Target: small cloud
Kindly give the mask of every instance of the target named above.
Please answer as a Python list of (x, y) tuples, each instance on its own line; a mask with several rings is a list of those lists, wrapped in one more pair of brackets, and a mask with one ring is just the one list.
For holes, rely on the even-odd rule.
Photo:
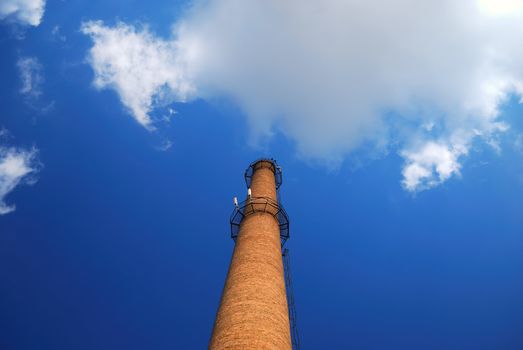
[(36, 57), (23, 57), (18, 59), (17, 65), (19, 72), (22, 85), (19, 91), (22, 94), (30, 98), (35, 99), (39, 97), (42, 93), (41, 89), (44, 79), (42, 71), (43, 71), (43, 67), (39, 61)]
[(5, 201), (5, 197), (17, 187), (21, 184), (26, 184), (33, 185), (36, 181), (34, 176), (38, 171), (39, 167), (36, 158), (38, 150), (34, 148), (28, 150), (12, 147), (0, 146), (0, 216), (11, 212), (15, 210), (15, 205), (8, 205)]
[(467, 147), (462, 144), (447, 144), (443, 142), (438, 142), (430, 141), (425, 143), (417, 149), (412, 151), (403, 151), (402, 156), (407, 160), (402, 172), (403, 176), (402, 186), (408, 191), (415, 192), (431, 188), (442, 183), (454, 175), (459, 175), (461, 166), (459, 162), (460, 157), (468, 153)]
[(165, 140), (161, 145), (156, 147), (157, 150), (162, 151), (166, 151), (170, 149), (172, 147), (173, 143), (173, 142), (169, 140)]
[(164, 115), (162, 119), (163, 121), (168, 123), (169, 122), (172, 120), (173, 116), (177, 114), (177, 113), (174, 109), (170, 108), (167, 109), (167, 114)]
[(0, 20), (7, 20), (22, 25), (38, 26), (41, 22), (45, 8), (45, 0), (0, 0)]
[(61, 29), (60, 26), (56, 25), (55, 25), (52, 30), (51, 33), (54, 39), (54, 40), (64, 42), (66, 42), (67, 38), (64, 34), (61, 33)]

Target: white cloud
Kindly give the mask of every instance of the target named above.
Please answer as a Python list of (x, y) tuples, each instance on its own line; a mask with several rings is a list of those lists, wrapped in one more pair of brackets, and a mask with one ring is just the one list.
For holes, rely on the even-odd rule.
[(460, 167), (459, 158), (467, 153), (467, 146), (460, 144), (452, 144), (450, 145), (446, 142), (439, 142), (429, 141), (420, 146), (416, 151), (404, 151), (402, 155), (406, 160), (406, 164), (403, 170), (403, 179), (402, 183), (405, 189), (412, 192), (427, 189), (435, 186), (450, 178), (451, 176), (460, 174)]
[(13, 20), (20, 24), (25, 25), (38, 26), (41, 22), (45, 8), (45, 0), (0, 0), (0, 20), (7, 19)]
[(5, 201), (5, 197), (19, 185), (23, 183), (31, 184), (34, 183), (34, 178), (30, 176), (33, 175), (37, 172), (36, 157), (36, 149), (27, 150), (10, 147), (6, 147), (0, 146), (0, 215), (9, 213), (15, 210), (15, 205), (8, 205)]
[(17, 64), (22, 85), (20, 89), (20, 93), (28, 97), (33, 98), (38, 98), (42, 93), (41, 87), (44, 80), (43, 73), (43, 69), (41, 64), (36, 57), (23, 57), (18, 59)]
[(523, 2), (519, 0), (479, 0), (479, 5), (480, 11), (487, 15), (492, 16), (510, 16), (516, 14), (521, 14), (523, 11)]
[(95, 41), (88, 58), (95, 72), (95, 86), (114, 89), (136, 120), (151, 129), (155, 120), (151, 115), (155, 108), (169, 102), (182, 102), (194, 98), (214, 99), (221, 96), (233, 100), (246, 114), (254, 140), (280, 131), (295, 141), (299, 154), (305, 158), (329, 162), (339, 162), (348, 154), (365, 144), (383, 148), (394, 143), (405, 159), (404, 188), (415, 190), (441, 183), (459, 171), (459, 159), (465, 155), (473, 139), (496, 140), (492, 136), (503, 131), (498, 120), (500, 105), (512, 94), (523, 95), (523, 8), (521, 0), (449, 0), (435, 1), (399, 0), (390, 2), (345, 0), (307, 1), (298, 0), (253, 2), (237, 0), (212, 0), (199, 3), (175, 23), (172, 38), (158, 38), (146, 28), (120, 23), (111, 27), (99, 22), (86, 22), (81, 29)]
[(91, 50), (89, 59), (96, 75), (94, 84), (98, 89), (109, 87), (117, 91), (123, 103), (130, 111), (136, 120), (146, 128), (153, 129), (152, 120), (149, 114), (154, 107), (174, 101), (184, 101), (194, 93), (194, 86), (186, 79), (183, 65), (177, 42), (170, 42), (159, 39), (153, 36), (146, 27), (139, 30), (131, 26), (121, 23), (112, 28), (105, 27), (100, 21), (83, 23), (82, 32), (91, 36), (96, 44)]

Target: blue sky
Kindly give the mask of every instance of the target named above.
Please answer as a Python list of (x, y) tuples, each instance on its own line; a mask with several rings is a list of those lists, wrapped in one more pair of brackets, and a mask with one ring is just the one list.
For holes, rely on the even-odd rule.
[(233, 1), (185, 2), (0, 0), (0, 255), (0, 349), (202, 349), (207, 345), (233, 246), (228, 225), (233, 197), (245, 195), (243, 172), (251, 161), (262, 156), (274, 157), (283, 168), (282, 200), (291, 220), (290, 251), (299, 330), (303, 349), (523, 349), (523, 254), (523, 132), (521, 22), (523, 5), (518, 1), (468, 1), (457, 7), (446, 1), (415, 7), (411, 1), (399, 1), (393, 6), (366, 6), (352, 2), (328, 1), (322, 6), (292, 1), (283, 6), (271, 1), (261, 4)]

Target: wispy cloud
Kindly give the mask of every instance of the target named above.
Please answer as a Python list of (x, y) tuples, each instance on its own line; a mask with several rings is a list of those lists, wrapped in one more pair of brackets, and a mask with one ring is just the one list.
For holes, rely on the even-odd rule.
[(10, 20), (22, 25), (38, 26), (41, 22), (44, 14), (46, 0), (0, 0), (0, 20)]
[(0, 146), (0, 215), (9, 213), (15, 210), (15, 205), (10, 205), (6, 203), (5, 198), (11, 192), (18, 186), (22, 184), (33, 184), (36, 180), (34, 176), (38, 170), (37, 160), (36, 162), (37, 151), (35, 148), (29, 149), (24, 149), (12, 147)]
[(66, 42), (67, 41), (67, 37), (62, 33), (61, 28), (59, 25), (55, 25), (51, 31), (51, 33), (54, 39), (62, 42)]
[(162, 151), (167, 151), (173, 146), (173, 142), (167, 139), (165, 141), (164, 139), (160, 145), (156, 147), (157, 150)]
[(512, 94), (523, 95), (523, 51), (520, 44), (523, 38), (523, 7), (513, 0), (477, 0), (424, 2), (405, 0), (391, 2), (330, 0), (319, 2), (293, 0), (253, 2), (233, 0), (199, 2), (174, 24), (172, 38), (159, 38), (146, 27), (120, 23), (110, 27), (99, 21), (84, 22), (81, 30), (95, 42), (89, 53), (89, 62), (95, 71), (95, 87), (114, 89), (133, 117), (146, 128), (155, 129), (154, 110), (171, 102), (183, 102), (194, 98), (213, 99), (217, 97), (229, 98), (244, 111), (254, 138), (263, 138), (279, 131), (295, 141), (300, 155), (310, 159), (338, 163), (353, 151), (370, 144), (378, 148), (398, 147), (405, 160), (403, 185), (410, 192), (432, 187), (459, 173), (460, 163), (475, 138), (492, 143), (496, 135), (503, 132), (498, 119), (501, 104)]
[(23, 95), (28, 106), (29, 106), (39, 113), (46, 114), (54, 108), (55, 102), (53, 101), (46, 101), (42, 97), (43, 94), (44, 72), (43, 66), (36, 57), (20, 57), (17, 62), (17, 67), (19, 72), (20, 82), (20, 87), (19, 92)]
[(43, 69), (42, 65), (36, 57), (22, 57), (17, 60), (17, 65), (19, 72), (21, 83), (21, 87), (19, 92), (24, 95), (31, 98), (38, 98), (42, 93), (42, 86), (44, 79), (43, 73)]

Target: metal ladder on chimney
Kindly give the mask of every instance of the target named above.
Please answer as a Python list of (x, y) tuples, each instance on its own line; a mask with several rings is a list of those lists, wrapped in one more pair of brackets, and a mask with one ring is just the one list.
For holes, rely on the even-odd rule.
[(286, 247), (282, 253), (284, 269), (285, 278), (286, 290), (288, 305), (289, 318), (290, 322), (290, 328), (292, 344), (292, 350), (300, 350), (300, 346), (299, 335), (297, 326), (296, 311), (294, 298), (294, 294), (292, 284), (291, 272), (289, 251)]

